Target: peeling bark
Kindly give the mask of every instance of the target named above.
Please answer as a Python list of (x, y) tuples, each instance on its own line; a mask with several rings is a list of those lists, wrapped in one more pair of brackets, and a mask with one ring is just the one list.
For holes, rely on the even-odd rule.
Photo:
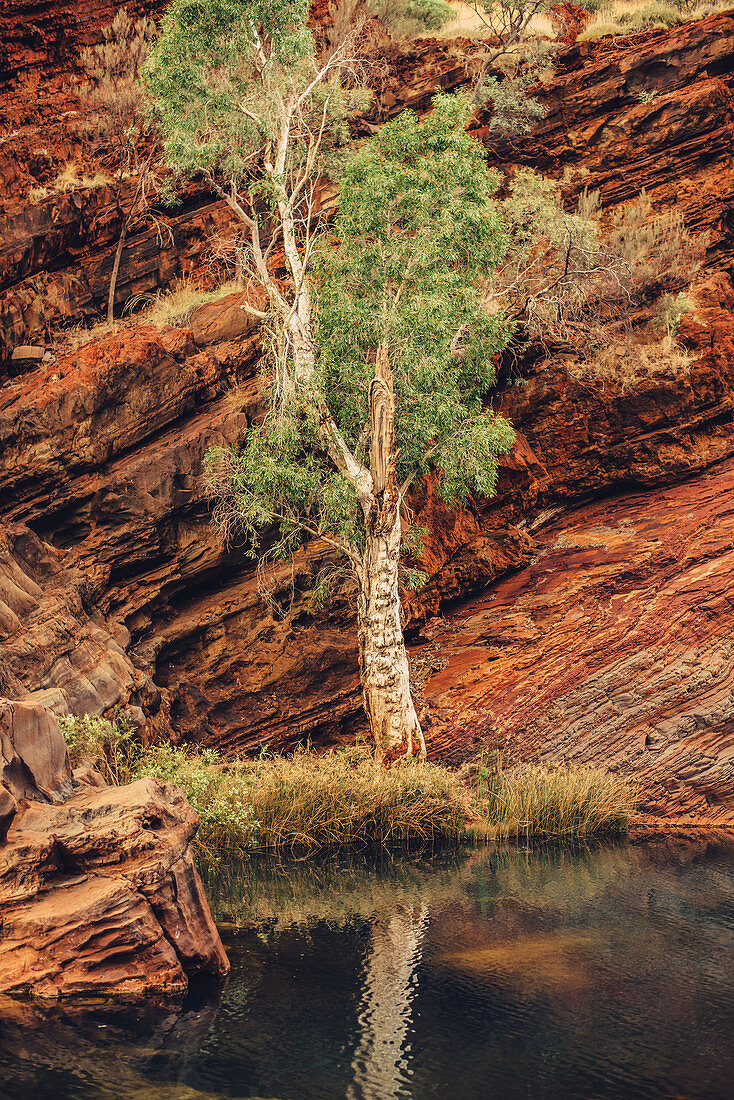
[(369, 532), (358, 587), (358, 647), (364, 706), (369, 722), (378, 762), (388, 764), (399, 756), (415, 756), (424, 761), (426, 754), (425, 741), (411, 696), (409, 661), (403, 638), (398, 580), (400, 545), (400, 519), (396, 508), (394, 521), (387, 531), (375, 530)]
[(399, 586), (399, 570), (401, 535), (400, 500), (396, 475), (395, 404), (388, 350), (382, 345), (377, 351), (376, 372), (370, 391), (371, 437), (370, 457), (373, 492), (372, 500), (365, 512), (366, 546), (358, 576), (358, 645), (364, 707), (369, 720), (377, 761), (387, 764), (400, 756), (426, 758), (424, 738), (411, 696), (409, 661), (403, 638)]

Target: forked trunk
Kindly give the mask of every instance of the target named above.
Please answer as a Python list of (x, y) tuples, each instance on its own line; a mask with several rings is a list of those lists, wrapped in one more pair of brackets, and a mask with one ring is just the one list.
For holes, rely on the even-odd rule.
[(359, 656), (364, 705), (375, 746), (375, 755), (378, 762), (388, 764), (400, 756), (425, 759), (427, 749), (411, 695), (409, 661), (403, 638), (398, 579), (400, 544), (400, 521), (397, 513), (388, 531), (369, 531), (358, 588), (358, 630)]

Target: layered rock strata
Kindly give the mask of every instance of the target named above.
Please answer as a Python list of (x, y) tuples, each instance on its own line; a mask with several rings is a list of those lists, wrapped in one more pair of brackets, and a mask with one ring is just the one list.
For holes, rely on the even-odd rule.
[(201, 974), (223, 977), (230, 969), (210, 913), (189, 846), (199, 820), (180, 791), (148, 779), (126, 786), (91, 789), (60, 804), (29, 803), (11, 824), (0, 854), (0, 993), (29, 993), (42, 998), (91, 993), (129, 999), (184, 993), (190, 976)]
[(595, 764), (634, 779), (641, 789), (640, 811), (656, 818), (676, 817), (682, 822), (734, 825), (734, 611), (730, 597), (734, 581), (734, 462), (731, 458), (694, 479), (645, 493), (620, 494), (601, 502), (587, 504), (536, 531), (535, 558), (525, 570), (500, 582), (435, 628), (431, 649), (436, 669), (425, 684), (428, 736), (435, 752), (455, 760), (497, 749), (508, 764), (521, 759), (546, 763)]
[[(53, 574), (48, 595), (54, 613), (39, 627), (45, 593), (6, 553), (2, 576), (3, 608), (11, 616), (26, 615), (31, 620), (22, 636), (28, 664), (48, 656), (48, 644), (71, 644), (68, 654), (57, 659), (57, 685), (26, 694), (20, 699), (0, 699), (0, 993), (27, 993), (44, 998), (93, 993), (121, 998), (181, 995), (193, 975), (225, 976), (228, 964), (206, 901), (190, 847), (199, 819), (178, 788), (148, 779), (123, 787), (110, 787), (90, 768), (72, 776), (56, 712), (81, 706), (91, 711), (128, 689), (136, 674), (120, 646), (92, 619), (81, 612)], [(19, 541), (36, 550), (39, 540), (26, 531)], [(13, 676), (12, 662), (5, 661), (4, 675)]]
[[(2, 591), (5, 697), (20, 701), (51, 692), (55, 710), (103, 711), (118, 702), (129, 704), (147, 729), (173, 738), (188, 737), (229, 750), (250, 750), (266, 742), (279, 749), (308, 738), (327, 744), (350, 736), (361, 720), (351, 597), (346, 587), (329, 612), (315, 620), (304, 612), (301, 595), (323, 560), (323, 547), (308, 547), (294, 567), (258, 576), (237, 545), (225, 547), (212, 521), (202, 473), (202, 457), (211, 444), (236, 442), (259, 409), (254, 377), (260, 345), (235, 297), (199, 309), (180, 329), (127, 328), (9, 380), (0, 391), (0, 516), (10, 531), (4, 568), (13, 585)], [(441, 503), (430, 480), (418, 487), (412, 502), (418, 520), (431, 530), (424, 565), (430, 579), (422, 592), (406, 600), (407, 626), (423, 661), (434, 659), (423, 641), (437, 629), (433, 615), (534, 560), (545, 525), (592, 499), (675, 485), (734, 455), (732, 416), (734, 296), (725, 271), (734, 238), (727, 209), (732, 188), (730, 112), (734, 17), (720, 14), (694, 24), (610, 43), (573, 45), (560, 52), (556, 72), (542, 91), (547, 118), (514, 150), (493, 149), (494, 156), (532, 164), (558, 177), (570, 199), (584, 186), (601, 189), (603, 202), (610, 210), (646, 186), (661, 205), (675, 202), (692, 226), (710, 232), (709, 274), (695, 290), (696, 308), (680, 328), (691, 362), (678, 375), (660, 374), (631, 382), (585, 376), (568, 350), (558, 349), (525, 368), (520, 385), (509, 384), (492, 398), (518, 428), (518, 443), (503, 468), (497, 497), (455, 514)], [(462, 44), (421, 42), (388, 56), (389, 75), (379, 114), (364, 123), (365, 132), (408, 103), (422, 110), (438, 87), (454, 87), (466, 77)], [(24, 282), (43, 270), (51, 251), (51, 220), (46, 230), (21, 232), (13, 254)], [(668, 790), (667, 814), (709, 818), (692, 774)], [(429, 723), (435, 705), (436, 749), (451, 754), (444, 686), (429, 678), (424, 692)], [(649, 806), (659, 811), (663, 770), (675, 762), (664, 754), (657, 772), (625, 750), (623, 763), (649, 784)], [(547, 749), (527, 735), (516, 711), (502, 726), (527, 757)], [(619, 723), (636, 723), (632, 710), (607, 728), (602, 721), (593, 753), (601, 760), (605, 738), (616, 745)], [(78, 238), (91, 259), (108, 248), (82, 223)], [(482, 724), (470, 719), (467, 738), (453, 735), (464, 754)], [(732, 814), (724, 775), (717, 821)], [(624, 662), (612, 666), (622, 698), (627, 674)], [(572, 726), (558, 738), (563, 747), (581, 735)], [(571, 584), (557, 557), (557, 585)], [(58, 272), (71, 270), (62, 244)], [(716, 568), (726, 578), (727, 555), (718, 556)], [(726, 760), (726, 730), (715, 754)], [(35, 631), (32, 656), (26, 642), (29, 627)]]

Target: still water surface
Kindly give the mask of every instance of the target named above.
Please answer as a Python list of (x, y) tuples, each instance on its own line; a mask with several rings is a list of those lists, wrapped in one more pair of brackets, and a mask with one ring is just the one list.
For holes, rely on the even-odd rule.
[(102, 1005), (47, 1013), (0, 999), (0, 1097), (4, 1100), (194, 1100), (227, 1097), (258, 1097), (279, 1100), (490, 1100), (730, 1100), (734, 1095), (734, 844), (672, 841), (581, 850), (485, 850), (373, 861), (337, 858), (322, 862), (257, 863), (208, 873), (208, 890), (233, 966), (225, 990), (200, 990), (180, 1007), (121, 1014)]

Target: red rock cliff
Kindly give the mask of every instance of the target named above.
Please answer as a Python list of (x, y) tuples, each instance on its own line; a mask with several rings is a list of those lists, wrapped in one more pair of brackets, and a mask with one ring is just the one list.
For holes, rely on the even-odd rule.
[[(408, 601), (409, 630), (428, 675), (424, 701), (436, 751), (454, 758), (475, 752), (480, 737), (500, 738), (516, 756), (604, 761), (640, 777), (650, 812), (707, 821), (734, 822), (728, 683), (728, 586), (732, 556), (727, 541), (728, 461), (733, 457), (732, 390), (734, 299), (728, 272), (734, 241), (730, 213), (734, 16), (719, 15), (669, 31), (565, 48), (543, 96), (548, 115), (518, 149), (494, 149), (494, 156), (529, 163), (560, 179), (567, 194), (598, 187), (608, 208), (648, 187), (661, 205), (677, 203), (692, 226), (712, 234), (708, 268), (683, 333), (695, 362), (686, 377), (657, 377), (632, 387), (575, 381), (562, 354), (534, 363), (523, 386), (510, 386), (496, 397), (518, 428), (518, 444), (504, 469), (497, 498), (456, 515), (438, 503), (428, 484), (415, 493), (414, 507), (430, 529), (426, 590)], [(0, 391), (0, 513), (9, 531), (3, 611), (5, 695), (80, 712), (127, 701), (153, 731), (238, 749), (343, 739), (361, 722), (351, 606), (346, 596), (316, 623), (303, 614), (276, 621), (266, 612), (250, 565), (220, 545), (203, 492), (200, 461), (208, 445), (237, 439), (257, 403), (254, 376), (259, 343), (234, 299), (196, 311), (187, 329), (162, 332), (140, 325), (9, 380)], [(7, 346), (39, 335), (59, 314), (71, 318), (99, 308), (115, 227), (104, 220), (104, 197), (71, 195), (35, 210), (10, 203), (2, 311)], [(120, 293), (164, 283), (186, 263), (195, 264), (223, 211), (204, 196), (193, 196), (173, 250), (153, 252), (145, 235), (132, 242)], [(423, 42), (388, 56), (392, 76), (381, 113), (428, 104), (435, 89), (459, 84), (465, 71), (453, 43)], [(33, 91), (59, 81), (69, 66), (28, 56), (23, 64)], [(433, 615), (494, 583), (478, 604), (457, 612), (458, 631), (447, 641)], [(315, 570), (320, 550), (312, 546), (297, 560), (296, 593)], [(675, 606), (677, 630), (667, 629), (664, 608)], [(30, 161), (12, 186), (27, 187)], [(686, 521), (671, 530), (670, 516), (680, 510)], [(708, 543), (696, 531), (713, 526), (717, 532)], [(713, 492), (717, 506), (697, 508)]]

